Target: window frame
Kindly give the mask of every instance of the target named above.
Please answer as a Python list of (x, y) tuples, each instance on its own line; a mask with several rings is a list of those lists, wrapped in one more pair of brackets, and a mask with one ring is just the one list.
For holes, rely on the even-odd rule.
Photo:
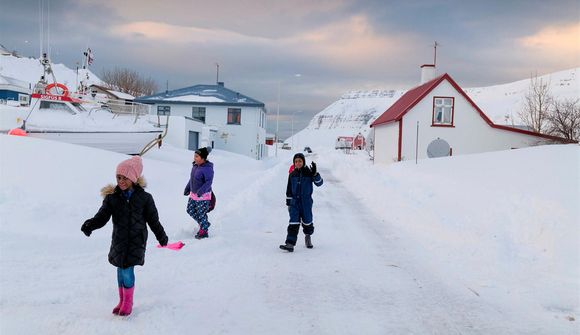
[[(192, 119), (193, 119), (201, 122), (205, 124), (207, 108), (203, 106), (192, 106), (192, 115), (191, 113)], [(203, 110), (203, 117), (195, 116), (194, 113), (194, 109), (197, 109), (198, 114), (202, 108)]]
[(157, 108), (157, 115), (160, 116), (164, 116), (171, 115), (171, 106), (164, 106), (158, 105)]
[[(434, 96), (432, 104), (432, 127), (454, 127), (454, 117), (455, 97), (449, 96)], [(450, 122), (438, 122), (436, 119), (436, 108), (440, 107), (443, 108), (443, 112), (442, 119), (445, 120), (445, 108), (450, 108)], [(444, 99), (451, 99), (451, 105), (446, 107)], [(437, 100), (442, 99), (444, 103), (441, 105), (437, 105)]]
[[(241, 125), (241, 108), (228, 108), (227, 111), (227, 125)], [(237, 115), (237, 119), (235, 116)], [(232, 115), (232, 117), (229, 116)]]

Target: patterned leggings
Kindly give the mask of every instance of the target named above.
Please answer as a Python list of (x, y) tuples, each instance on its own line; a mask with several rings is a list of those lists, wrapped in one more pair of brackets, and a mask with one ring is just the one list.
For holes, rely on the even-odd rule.
[(201, 200), (197, 201), (192, 199), (189, 199), (187, 207), (187, 213), (199, 224), (201, 229), (207, 231), (211, 224), (208, 220), (207, 212), (209, 208), (210, 202), (209, 200)]

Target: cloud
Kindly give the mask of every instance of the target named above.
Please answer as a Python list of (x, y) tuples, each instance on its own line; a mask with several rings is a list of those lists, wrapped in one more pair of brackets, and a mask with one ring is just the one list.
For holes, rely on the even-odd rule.
[[(302, 59), (306, 62), (318, 62), (322, 67), (339, 68), (350, 70), (373, 71), (369, 64), (381, 65), (401, 58), (405, 52), (411, 50), (418, 39), (412, 35), (400, 33), (390, 35), (377, 33), (365, 15), (354, 15), (336, 21), (307, 30), (297, 31), (288, 36), (279, 38), (255, 36), (229, 30), (175, 25), (161, 22), (145, 21), (130, 22), (111, 26), (110, 31), (113, 36), (133, 42), (137, 39), (146, 42), (168, 44), (188, 50), (203, 48), (212, 48), (216, 50), (231, 47), (238, 47), (246, 50), (259, 50), (261, 55), (266, 58), (287, 59), (295, 57)], [(231, 49), (233, 54), (236, 49)]]
[(313, 57), (321, 61), (343, 67), (352, 67), (359, 68), (366, 67), (370, 64), (381, 64), (387, 59), (393, 60), (399, 58), (405, 52), (409, 50), (417, 39), (413, 35), (400, 33), (391, 35), (377, 33), (369, 21), (367, 16), (359, 14), (335, 22), (285, 39), (282, 43), (290, 50), (297, 50), (298, 53), (302, 53), (308, 57)]
[[(205, 0), (182, 0), (150, 1), (144, 4), (142, 0), (102, 0), (100, 4), (123, 18), (125, 22), (143, 21), (158, 22), (180, 26), (193, 26), (213, 30), (236, 31), (243, 35), (275, 38), (285, 36), (301, 29), (308, 29), (319, 22), (331, 21), (347, 7), (349, 0), (319, 0), (315, 1), (307, 0), (280, 1), (262, 0), (242, 1), (220, 0), (209, 1)], [(79, 0), (89, 5), (93, 0)]]
[(544, 57), (548, 57), (552, 59), (558, 59), (563, 65), (570, 66), (577, 66), (580, 59), (580, 23), (558, 26), (547, 26), (543, 28), (536, 33), (532, 35), (518, 39), (519, 44), (530, 52), (537, 53)]
[(114, 36), (128, 40), (138, 37), (143, 39), (147, 39), (157, 43), (161, 42), (186, 46), (194, 43), (205, 44), (209, 43), (222, 44), (232, 44), (265, 43), (267, 40), (263, 38), (248, 36), (235, 32), (221, 29), (211, 29), (174, 25), (161, 22), (145, 21), (139, 21), (111, 26), (110, 31)]

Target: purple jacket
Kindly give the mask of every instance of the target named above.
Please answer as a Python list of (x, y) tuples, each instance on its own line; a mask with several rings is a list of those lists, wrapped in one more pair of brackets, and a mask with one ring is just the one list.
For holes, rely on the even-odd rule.
[(213, 166), (213, 162), (207, 161), (199, 166), (194, 163), (191, 172), (190, 179), (184, 190), (184, 194), (187, 195), (191, 192), (195, 193), (199, 196), (212, 191), (212, 184), (214, 175)]

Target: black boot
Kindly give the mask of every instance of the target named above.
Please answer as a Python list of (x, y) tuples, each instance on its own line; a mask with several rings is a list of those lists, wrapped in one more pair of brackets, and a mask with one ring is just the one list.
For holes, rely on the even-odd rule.
[(305, 235), (305, 244), (307, 248), (312, 249), (313, 247), (312, 243), (311, 242), (311, 235)]
[(280, 245), (279, 247), (280, 249), (285, 250), (289, 252), (293, 252), (294, 250), (294, 246), (288, 243), (287, 243), (283, 245)]

